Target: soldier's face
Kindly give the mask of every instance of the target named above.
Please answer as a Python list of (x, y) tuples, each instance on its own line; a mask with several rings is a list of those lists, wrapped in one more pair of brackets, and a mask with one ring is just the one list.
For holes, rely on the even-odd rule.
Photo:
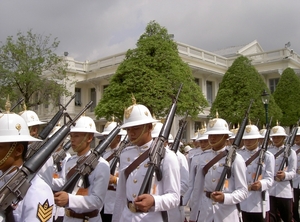
[(138, 146), (141, 146), (145, 144), (151, 140), (152, 139), (151, 134), (152, 124), (143, 124), (145, 125), (140, 125), (126, 128), (128, 137), (131, 143)]
[(17, 143), (8, 142), (6, 143), (0, 143), (0, 169), (3, 173), (4, 172), (14, 165), (16, 166), (20, 166), (23, 162), (22, 157), (23, 147), (22, 145)]
[(283, 145), (284, 144), (285, 136), (273, 136), (272, 138), (273, 144), (277, 147), (279, 147)]
[(294, 142), (296, 145), (300, 146), (300, 135), (296, 135)]
[(83, 154), (85, 151), (90, 149), (90, 144), (93, 138), (93, 134), (89, 133), (79, 132), (71, 132), (70, 135), (71, 145), (73, 150), (79, 155)]
[(245, 139), (244, 142), (244, 146), (249, 150), (254, 150), (258, 145), (259, 140), (257, 139)]
[(227, 134), (219, 134), (215, 135), (209, 135), (208, 139), (209, 141), (209, 143), (213, 150), (219, 150), (223, 148), (226, 144), (226, 143), (228, 136)]

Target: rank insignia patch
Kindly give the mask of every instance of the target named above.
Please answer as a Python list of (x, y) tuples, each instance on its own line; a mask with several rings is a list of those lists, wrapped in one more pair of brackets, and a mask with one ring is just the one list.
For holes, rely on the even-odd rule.
[(49, 206), (49, 204), (48, 199), (42, 204), (39, 203), (38, 206), (37, 215), (38, 219), (42, 222), (46, 222), (52, 218), (53, 205)]

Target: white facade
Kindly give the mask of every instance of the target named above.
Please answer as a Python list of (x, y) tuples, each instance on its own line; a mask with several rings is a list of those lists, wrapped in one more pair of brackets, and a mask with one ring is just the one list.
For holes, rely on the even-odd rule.
[[(262, 48), (256, 40), (244, 46), (233, 47), (213, 53), (191, 46), (177, 42), (179, 54), (183, 61), (189, 64), (196, 81), (201, 88), (204, 95), (210, 104), (214, 101), (224, 74), (238, 56), (242, 55), (247, 56), (258, 71), (263, 77), (267, 86), (273, 92), (284, 69), (289, 67), (295, 70), (298, 75), (300, 74), (300, 56), (287, 48), (264, 52)], [(68, 113), (72, 116), (76, 115), (90, 100), (94, 100), (94, 107), (102, 97), (104, 89), (109, 83), (109, 79), (116, 71), (118, 67), (125, 57), (126, 52), (121, 53), (90, 62), (79, 62), (70, 57), (65, 57), (65, 60), (68, 64), (68, 74), (70, 81), (66, 83), (70, 92), (79, 95), (74, 102), (71, 102), (67, 109)], [(204, 112), (199, 114), (199, 119), (197, 122), (189, 120), (185, 137), (188, 142), (197, 130), (203, 123), (208, 121), (207, 117), (210, 107), (207, 107)], [(35, 110), (42, 121), (49, 121), (58, 109), (50, 106), (46, 108), (42, 105)], [(105, 119), (96, 120), (93, 109), (89, 109), (86, 115), (95, 119), (97, 130), (101, 132), (106, 122)], [(178, 117), (174, 120), (171, 132), (174, 137), (179, 127), (179, 120), (183, 117)], [(66, 104), (70, 98), (61, 98), (61, 104)], [(76, 84), (71, 84), (71, 81), (76, 81)]]

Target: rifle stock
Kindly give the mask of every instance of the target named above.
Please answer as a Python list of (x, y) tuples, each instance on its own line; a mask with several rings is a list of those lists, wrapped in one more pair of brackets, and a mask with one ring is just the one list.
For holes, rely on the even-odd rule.
[(83, 110), (74, 118), (60, 128), (31, 158), (27, 160), (19, 170), (10, 178), (8, 182), (3, 185), (0, 190), (0, 209), (5, 210), (13, 204), (16, 204), (25, 197), (27, 191), (31, 185), (30, 182), (52, 154), (57, 147), (65, 138), (69, 134), (70, 128), (83, 113), (92, 105), (92, 101), (87, 104)]
[(63, 147), (62, 149), (57, 152), (53, 154), (53, 161), (57, 168), (57, 170), (59, 173), (62, 169), (61, 166), (61, 162), (64, 160), (66, 156), (66, 152), (71, 148), (71, 141), (69, 140)]
[(247, 121), (251, 106), (252, 106), (253, 100), (252, 101), (251, 99), (250, 104), (245, 114), (245, 116), (241, 125), (237, 133), (232, 145), (228, 151), (225, 161), (224, 167), (218, 183), (215, 189), (215, 191), (221, 191), (224, 185), (226, 178), (230, 178), (231, 174), (231, 170), (232, 164), (234, 161), (236, 154), (236, 150), (239, 148), (243, 135), (247, 122)]
[(85, 187), (89, 187), (88, 175), (96, 168), (99, 159), (103, 153), (111, 143), (118, 134), (120, 131), (120, 125), (117, 125), (108, 135), (106, 139), (101, 143), (87, 156), (82, 157), (78, 159), (76, 166), (76, 170), (75, 171), (70, 178), (69, 178), (61, 189), (61, 191), (66, 191), (64, 192), (70, 193), (72, 192), (79, 179), (84, 176), (84, 185)]
[(155, 171), (157, 179), (159, 182), (162, 178), (162, 174), (160, 169), (160, 165), (161, 161), (164, 157), (165, 153), (164, 143), (167, 141), (176, 112), (177, 105), (177, 101), (182, 88), (182, 84), (181, 84), (175, 99), (170, 109), (167, 117), (157, 138), (155, 138), (151, 145), (149, 155), (149, 159), (150, 159), (148, 168), (142, 184), (138, 195), (140, 195), (146, 193), (150, 193), (150, 191), (153, 175)]

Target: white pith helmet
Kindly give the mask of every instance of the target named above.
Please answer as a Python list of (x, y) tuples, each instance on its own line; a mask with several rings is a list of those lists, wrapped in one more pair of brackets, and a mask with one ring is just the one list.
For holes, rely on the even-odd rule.
[(262, 137), (264, 138), (267, 130), (263, 124), (263, 128), (259, 131)]
[(206, 123), (204, 123), (204, 128), (202, 128), (202, 129), (198, 131), (198, 136), (196, 140), (197, 141), (204, 140), (208, 140), (208, 135), (204, 133), (207, 131), (206, 127)]
[(70, 134), (72, 132), (79, 132), (94, 133), (94, 136), (99, 136), (101, 135), (96, 129), (95, 123), (94, 123), (93, 119), (87, 116), (81, 116), (76, 122), (75, 126), (72, 126), (70, 130)]
[(199, 129), (196, 133), (195, 131), (193, 138), (192, 136), (191, 140), (196, 140), (198, 137), (198, 131), (201, 131)]
[(133, 104), (124, 111), (124, 118), (123, 122), (124, 124), (120, 127), (122, 128), (126, 128), (134, 126), (143, 125), (145, 124), (159, 122), (159, 120), (154, 119), (151, 114), (149, 110), (146, 106), (140, 104), (136, 104), (135, 98), (134, 97), (132, 98)]
[(188, 152), (193, 149), (188, 145), (184, 147), (184, 152)]
[(28, 127), (24, 119), (19, 115), (12, 113), (6, 113), (4, 114), (0, 113), (0, 142), (25, 142), (42, 141), (31, 136), (30, 135)]
[(24, 119), (28, 126), (28, 127), (36, 125), (42, 125), (47, 123), (45, 122), (40, 121), (38, 116), (35, 112), (31, 110), (27, 110), (25, 103), (23, 106), (24, 107), (24, 111), (20, 112), (19, 115)]
[(205, 134), (208, 135), (213, 135), (228, 134), (230, 137), (232, 134), (233, 133), (229, 131), (229, 127), (227, 123), (224, 119), (218, 118), (218, 112), (215, 118), (209, 121), (207, 130)]
[(151, 133), (152, 137), (153, 138), (154, 138), (158, 137), (163, 125), (163, 123), (159, 122), (155, 123), (153, 123), (153, 129)]
[(245, 130), (243, 136), (242, 140), (243, 139), (258, 139), (263, 138), (259, 131), (258, 127), (255, 125), (250, 125), (252, 124), (248, 125), (245, 128)]
[(239, 125), (238, 124), (238, 128), (235, 128), (234, 126), (234, 128), (230, 130), (231, 134), (229, 138), (230, 139), (235, 139), (235, 137), (239, 129)]
[(283, 136), (287, 137), (288, 135), (286, 133), (285, 129), (281, 126), (278, 125), (278, 121), (277, 124), (277, 126), (275, 126), (271, 129), (270, 136), (270, 137), (277, 136)]
[(173, 134), (169, 134), (168, 139), (168, 143), (174, 143), (174, 139), (172, 135)]

